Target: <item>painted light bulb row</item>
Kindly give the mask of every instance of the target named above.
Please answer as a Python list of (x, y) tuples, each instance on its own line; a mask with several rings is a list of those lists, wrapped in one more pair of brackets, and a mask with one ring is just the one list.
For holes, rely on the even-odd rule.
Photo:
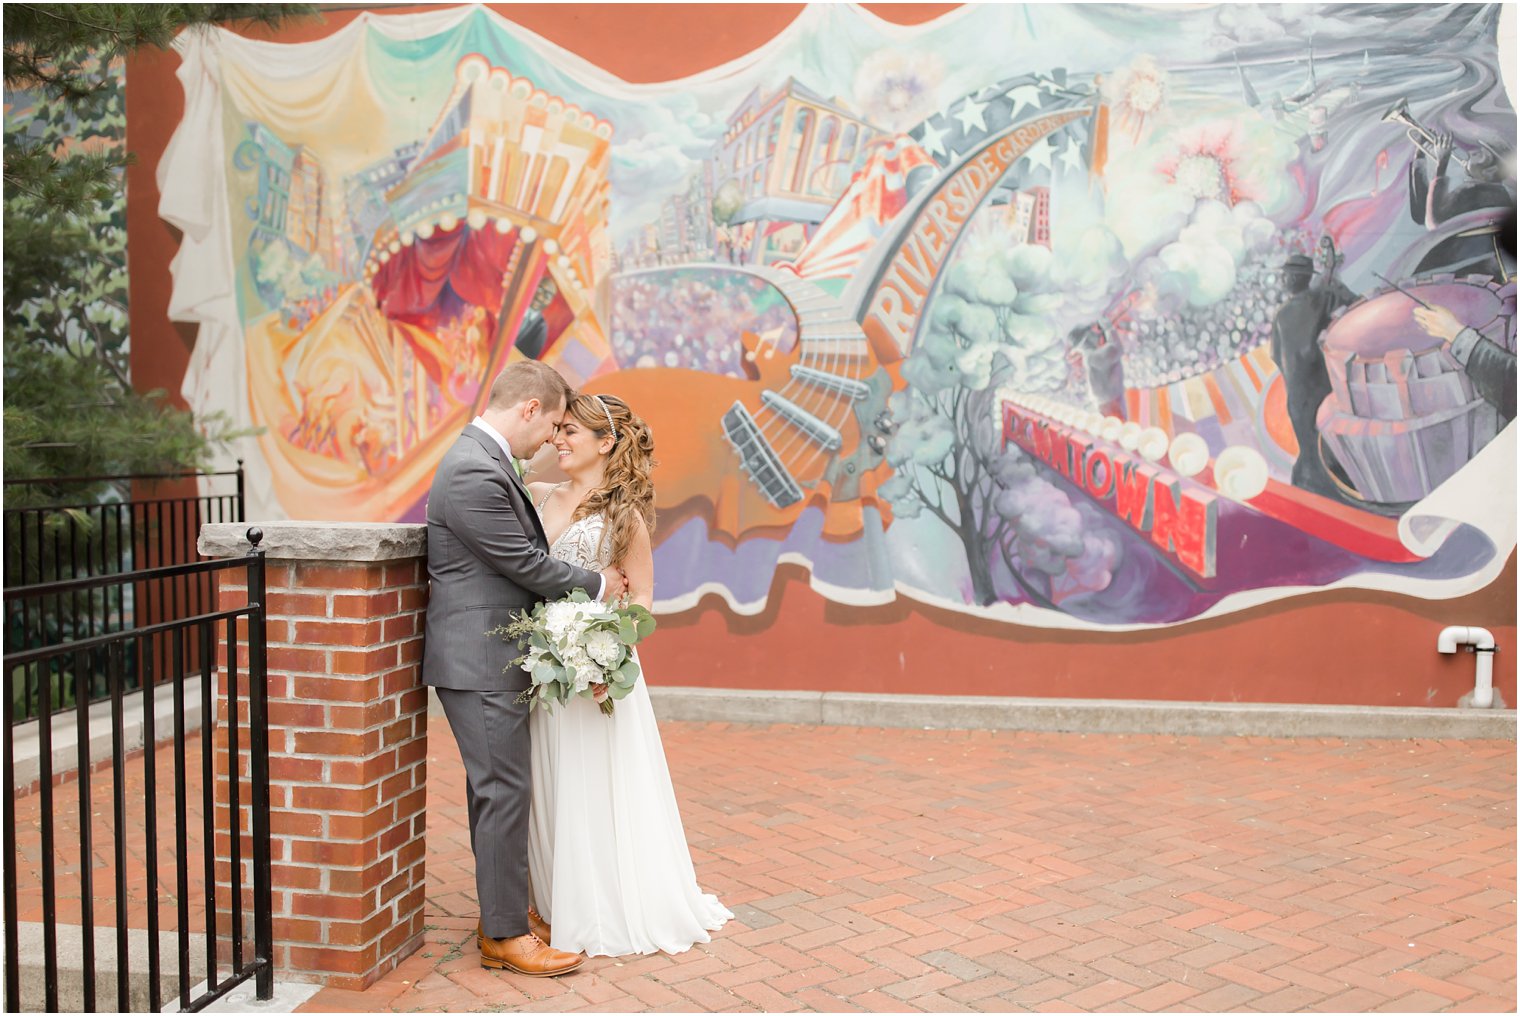
[[(1002, 393), (1005, 400), (1071, 429), (1114, 444), (1151, 462), (1166, 460), (1170, 470), (1187, 477), (1196, 476), (1211, 464), (1207, 443), (1199, 434), (1189, 432), (1170, 437), (1162, 428), (1155, 426), (1143, 427), (1138, 423), (1096, 413), (1046, 396), (1017, 393)], [(1267, 462), (1256, 449), (1235, 444), (1224, 449), (1214, 461), (1214, 487), (1229, 497), (1243, 500), (1257, 495), (1266, 489), (1268, 474)]]

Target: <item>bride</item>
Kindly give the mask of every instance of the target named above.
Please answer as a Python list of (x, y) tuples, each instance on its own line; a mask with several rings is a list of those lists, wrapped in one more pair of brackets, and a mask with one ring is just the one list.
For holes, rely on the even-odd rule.
[[(591, 699), (574, 697), (564, 704), (531, 711), (532, 797), (529, 827), (529, 867), (536, 931), (557, 950), (612, 956), (663, 951), (676, 954), (710, 938), (733, 914), (698, 887), (648, 692), (641, 679), (607, 717)], [(628, 575), (630, 598), (648, 608), (652, 603), (653, 438), (646, 424), (615, 396), (579, 395), (571, 399), (554, 443), (567, 483), (534, 483), (529, 488), (551, 541), (551, 556), (597, 570), (615, 563)]]

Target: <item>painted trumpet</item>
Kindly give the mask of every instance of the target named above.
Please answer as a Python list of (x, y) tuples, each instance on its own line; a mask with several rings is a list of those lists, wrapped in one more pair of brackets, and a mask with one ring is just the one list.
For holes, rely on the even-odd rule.
[[(1402, 98), (1380, 117), (1382, 121), (1396, 123), (1405, 127), (1407, 136), (1419, 151), (1434, 160), (1438, 157), (1433, 150), (1437, 140), (1436, 135), (1413, 118), (1409, 111), (1407, 98)], [(1461, 148), (1454, 145), (1451, 156), (1465, 170), (1469, 169), (1470, 158)]]

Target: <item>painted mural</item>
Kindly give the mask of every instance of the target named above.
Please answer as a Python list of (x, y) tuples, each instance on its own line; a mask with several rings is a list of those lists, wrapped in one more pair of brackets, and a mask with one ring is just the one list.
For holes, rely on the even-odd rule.
[(418, 520), (435, 462), (481, 405), (489, 378), (514, 358), (541, 358), (587, 390), (622, 394), (649, 420), (658, 440), (657, 602), (671, 612), (717, 594), (740, 614), (762, 610), (780, 562), (803, 563), (822, 596), (860, 606), (906, 597), (990, 618), (1064, 627), (1161, 625), (1335, 584), (1454, 596), (1491, 582), (1515, 545), (1515, 280), (1498, 223), (1515, 200), (1515, 113), (1497, 67), (1498, 6), (970, 6), (908, 30), (846, 5), (815, 5), (743, 61), (679, 83), (630, 86), (479, 7), (363, 17), (321, 42), (285, 45), (216, 34), (182, 41), (187, 112), (162, 166), (163, 215), (186, 233), (175, 267), (174, 316), (202, 324), (184, 393), (195, 407), (223, 410), (236, 391), (245, 422), (265, 429), (248, 447), (255, 514), (321, 519)]

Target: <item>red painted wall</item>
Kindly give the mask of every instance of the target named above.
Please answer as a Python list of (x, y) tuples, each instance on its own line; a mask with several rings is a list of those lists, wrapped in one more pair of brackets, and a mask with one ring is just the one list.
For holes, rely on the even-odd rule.
[[(1230, 615), (1138, 633), (1098, 634), (997, 624), (903, 601), (881, 608), (842, 607), (811, 592), (800, 569), (781, 569), (765, 614), (736, 618), (713, 596), (686, 614), (665, 618), (645, 654), (653, 683), (720, 687), (1188, 700), (1451, 706), (1472, 685), (1473, 657), (1436, 654), (1435, 635), (1447, 624), (1482, 625), (1500, 641), (1494, 680), (1508, 705), (1516, 702), (1516, 560), (1513, 553), (1500, 577), (1485, 590), (1444, 602), (1360, 590), (1313, 593)], [(513, 21), (634, 83), (680, 78), (733, 59), (771, 39), (796, 17), (801, 5), (563, 5), (491, 4)], [(156, 165), (184, 109), (173, 53), (146, 53), (127, 62), (128, 145), (138, 160), (127, 172), (133, 381), (141, 388), (164, 388), (176, 399), (195, 340), (194, 327), (168, 322), (169, 264), (179, 244), (175, 231), (157, 218)], [(358, 16), (357, 10), (326, 11), (323, 21), (284, 29), (279, 38), (297, 42), (326, 36)], [(867, 5), (881, 17), (906, 25), (930, 20), (955, 4)]]
[(733, 617), (715, 596), (696, 610), (662, 621), (658, 633), (641, 652), (656, 683), (734, 688), (1095, 698), (1435, 706), (1450, 706), (1473, 687), (1474, 661), (1471, 655), (1442, 656), (1435, 651), (1436, 635), (1448, 624), (1478, 624), (1493, 630), (1499, 645), (1493, 677), (1508, 706), (1515, 706), (1515, 562), (1514, 556), (1493, 586), (1470, 596), (1448, 601), (1429, 601), (1383, 593), (1323, 591), (1213, 619), (1140, 632), (1103, 634), (1017, 626), (970, 619), (964, 614), (902, 602), (879, 608), (841, 607), (811, 592), (801, 569), (784, 567), (771, 591), (771, 609), (755, 618)]

